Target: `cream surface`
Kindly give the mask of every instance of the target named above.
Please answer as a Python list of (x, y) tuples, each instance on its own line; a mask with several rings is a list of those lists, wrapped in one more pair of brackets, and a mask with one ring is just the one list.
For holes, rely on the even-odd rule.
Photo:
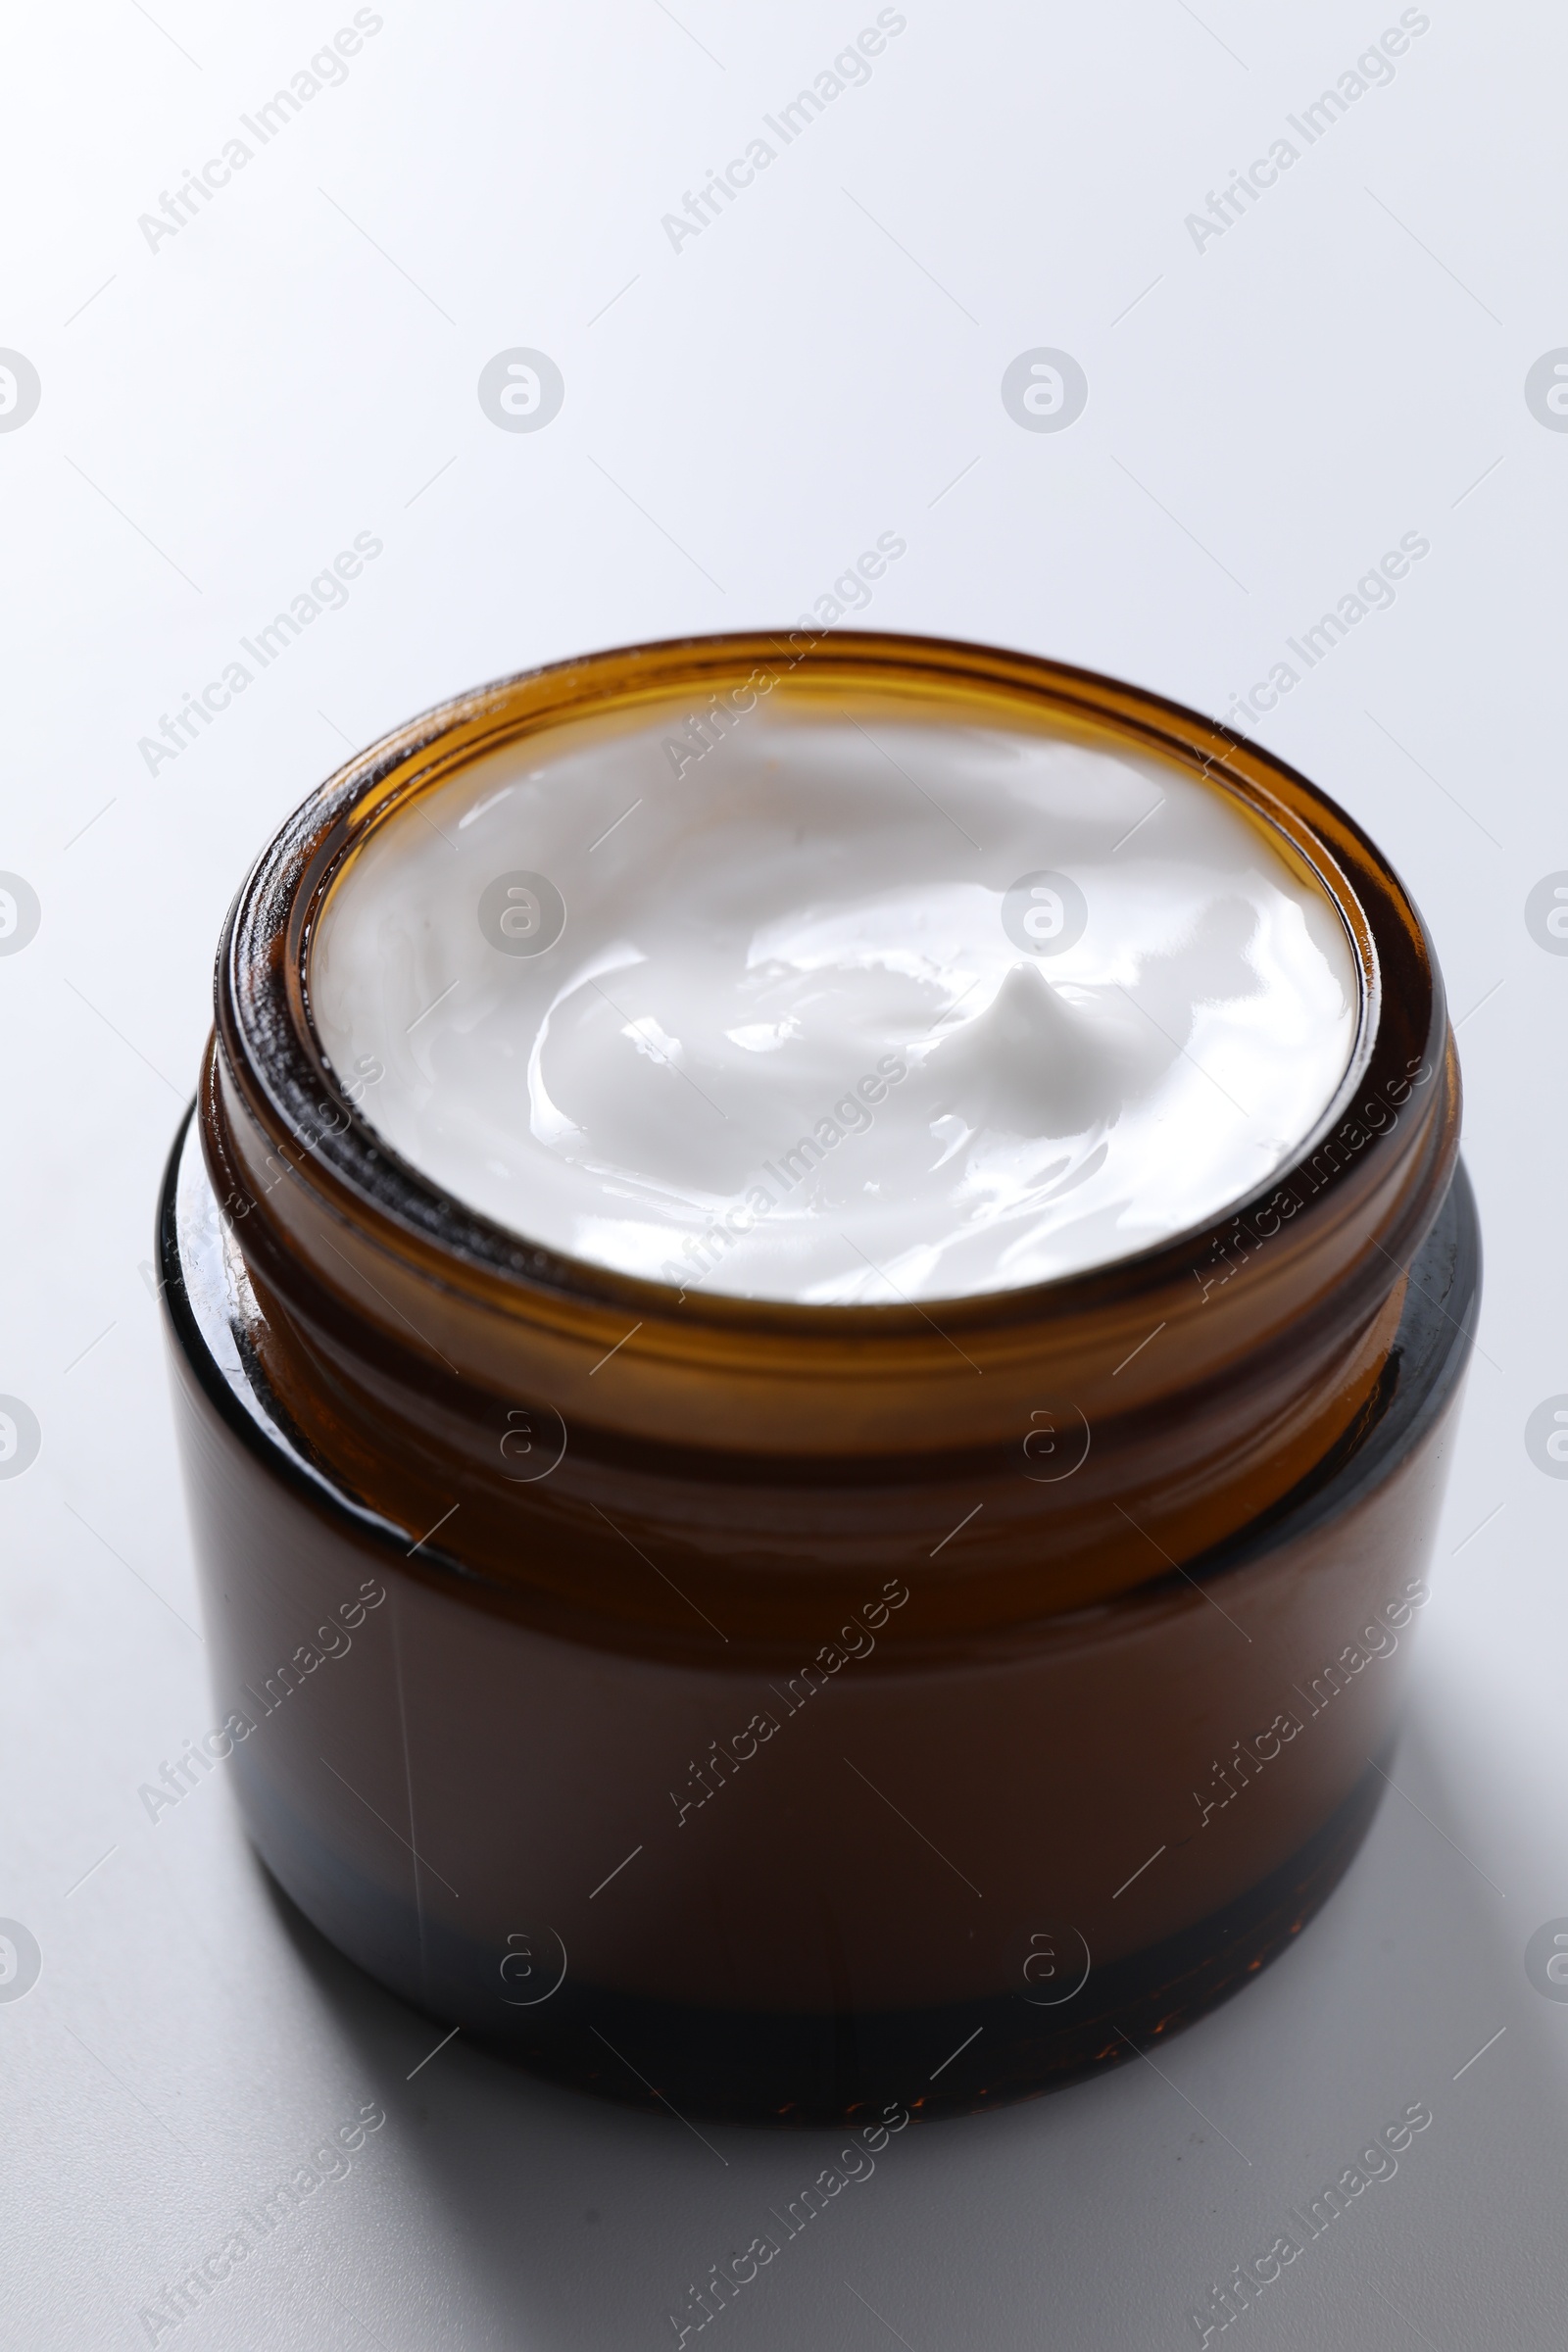
[(370, 837), (329, 898), (311, 956), (312, 1017), (330, 1059), (387, 1144), (450, 1193), (529, 1239), (621, 1271), (694, 1289), (810, 1303), (920, 1301), (1023, 1285), (1118, 1258), (1212, 1219), (1259, 1186), (1314, 1129), (1347, 1071), (1357, 1028), (1358, 987), (1349, 942), (1329, 898), (1223, 793), (1159, 762), (1048, 735), (759, 705), (700, 757), (683, 707), (610, 735), (540, 738), (480, 761)]

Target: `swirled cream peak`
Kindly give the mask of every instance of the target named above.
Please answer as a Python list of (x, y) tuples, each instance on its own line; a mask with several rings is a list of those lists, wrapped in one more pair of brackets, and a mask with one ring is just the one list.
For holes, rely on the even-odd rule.
[(1171, 765), (1064, 736), (784, 705), (780, 696), (698, 755), (682, 710), (537, 738), (480, 760), (375, 831), (339, 878), (319, 925), (310, 967), (312, 1018), (329, 1057), (385, 1142), (446, 1191), (525, 1237), (607, 1267), (691, 1289), (808, 1303), (924, 1300), (1024, 1285), (1118, 1258), (1214, 1219), (1276, 1171), (1320, 1120), (1347, 1071), (1357, 1026), (1358, 986), (1348, 939), (1327, 895), (1232, 798)]

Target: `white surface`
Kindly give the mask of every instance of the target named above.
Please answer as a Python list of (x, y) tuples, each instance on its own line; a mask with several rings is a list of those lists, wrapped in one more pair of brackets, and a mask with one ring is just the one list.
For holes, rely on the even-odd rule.
[(382, 1137), (450, 1192), (537, 1242), (637, 1275), (755, 1298), (869, 1304), (1012, 1287), (1103, 1262), (1201, 1225), (1254, 1191), (1324, 1120), (1356, 1041), (1361, 990), (1348, 936), (1318, 880), (1287, 863), (1264, 827), (1176, 766), (1015, 729), (793, 718), (770, 671), (726, 739), (697, 757), (682, 741), (690, 696), (612, 734), (577, 727), (484, 759), (357, 852), (315, 927), (309, 976), (313, 1017), (328, 1055)]
[[(1372, 1841), (1319, 1923), (1246, 1995), (1147, 2064), (1029, 2108), (904, 2135), (704, 2339), (753, 2346), (1178, 2346), (1190, 2303), (1407, 2102), (1429, 2099), (1435, 2125), (1226, 2338), (1283, 2351), (1560, 2343), (1568, 2015), (1525, 1979), (1526, 1938), (1568, 1908), (1562, 1761), (1564, 1486), (1526, 1455), (1526, 1417), (1568, 1385), (1561, 1189), (1567, 965), (1526, 932), (1526, 894), (1568, 861), (1557, 685), (1567, 440), (1526, 408), (1525, 371), (1567, 338), (1558, 156), (1564, 36), (1544, 10), (1433, 7), (1431, 30), (1225, 234), (1197, 251), (1183, 219), (1397, 18), (1338, 0), (1289, 18), (1246, 0), (1078, 10), (931, 8), (701, 236), (672, 251), (659, 219), (872, 19), (808, 1), (763, 13), (705, 0), (564, 11), (386, 5), (384, 30), (174, 239), (149, 252), (136, 218), (313, 54), (351, 12), (99, 4), (12, 23), (2, 156), (9, 248), (0, 337), (39, 368), (42, 405), (0, 444), (8, 732), (0, 861), (38, 893), (39, 934), (0, 965), (6, 1240), (0, 1386), (37, 1413), (42, 1452), (0, 1492), (6, 1819), (0, 1907), (38, 1937), (43, 1976), (0, 2015), (6, 2341), (29, 2348), (143, 2343), (137, 2310), (367, 2098), (390, 2116), (360, 2157), (172, 2335), (183, 2347), (632, 2347), (674, 2342), (664, 2313), (832, 2152), (798, 2138), (691, 2133), (542, 2089), (456, 2042), (413, 2078), (435, 2035), (282, 1925), (216, 1780), (151, 1825), (136, 1787), (211, 1720), (147, 1261), (155, 1184), (207, 1030), (210, 955), (229, 894), (270, 827), (345, 750), (443, 694), (517, 664), (631, 638), (795, 617), (885, 528), (910, 540), (869, 621), (1038, 647), (1220, 710), (1412, 528), (1433, 553), (1261, 721), (1264, 739), (1349, 805), (1402, 869), (1435, 931), (1460, 1025), (1490, 1284), (1405, 1743)], [(364, 530), (385, 553), (178, 759), (148, 774), (137, 742)], [(542, 432), (498, 431), (474, 393), (487, 361), (521, 346), (558, 362), (566, 400)], [(1040, 347), (1081, 362), (1089, 406), (1066, 431), (1022, 431), (1001, 403), (1003, 369)]]

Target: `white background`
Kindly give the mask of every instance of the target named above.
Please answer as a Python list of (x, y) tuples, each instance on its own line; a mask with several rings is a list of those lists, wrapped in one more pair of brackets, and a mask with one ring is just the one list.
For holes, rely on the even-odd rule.
[[(1526, 1416), (1568, 1384), (1561, 1182), (1567, 965), (1526, 933), (1525, 895), (1568, 860), (1559, 706), (1568, 440), (1527, 410), (1526, 369), (1568, 336), (1559, 172), (1564, 28), (1543, 9), (1433, 0), (1430, 28), (1240, 222), (1199, 251), (1183, 221), (1398, 18), (1393, 5), (1130, 0), (1094, 9), (908, 0), (906, 30), (714, 224), (674, 252), (660, 220), (873, 19), (847, 0), (514, 7), (389, 0), (365, 50), (181, 231), (151, 250), (136, 221), (350, 20), (348, 6), (96, 0), (12, 15), (0, 152), (7, 246), (0, 335), (41, 373), (38, 413), (0, 441), (6, 717), (0, 861), (38, 893), (38, 936), (0, 964), (1, 1388), (37, 1413), (40, 1456), (0, 1490), (0, 1906), (42, 1945), (38, 1984), (0, 2011), (5, 2342), (29, 2349), (144, 2343), (138, 2311), (365, 2099), (384, 2102), (388, 2127), (173, 2333), (185, 2347), (671, 2345), (667, 2310), (825, 2163), (837, 2141), (686, 2131), (543, 2088), (457, 2041), (414, 2078), (434, 2032), (284, 1923), (217, 1775), (154, 1827), (135, 1791), (212, 1719), (155, 1309), (145, 1276), (158, 1176), (209, 1025), (211, 956), (224, 907), (265, 837), (350, 746), (487, 675), (619, 641), (792, 620), (883, 530), (907, 537), (867, 620), (1042, 650), (1219, 711), (1407, 530), (1430, 537), (1430, 557), (1261, 722), (1261, 737), (1350, 807), (1403, 872), (1436, 935), (1459, 1030), (1490, 1284), (1396, 1784), (1344, 1889), (1250, 1992), (1145, 2064), (1027, 2108), (907, 2133), (728, 2310), (706, 2340), (745, 2347), (1178, 2346), (1190, 2305), (1409, 2101), (1429, 2100), (1435, 2125), (1226, 2336), (1264, 2351), (1559, 2344), (1568, 2015), (1525, 1979), (1529, 1934), (1567, 1909), (1561, 1560), (1568, 1491), (1526, 1456)], [(362, 530), (385, 553), (196, 743), (150, 774), (137, 744)], [(557, 360), (566, 402), (543, 432), (497, 431), (474, 393), (485, 361), (521, 344)], [(1091, 397), (1068, 431), (1021, 431), (999, 397), (1006, 363), (1042, 344), (1079, 359)]]

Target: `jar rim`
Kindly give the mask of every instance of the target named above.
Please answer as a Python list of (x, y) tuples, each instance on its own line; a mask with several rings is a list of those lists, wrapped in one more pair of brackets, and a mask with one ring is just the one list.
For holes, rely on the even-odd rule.
[[(969, 1329), (1083, 1310), (1162, 1281), (1217, 1228), (1250, 1216), (1299, 1180), (1373, 1073), (1391, 1001), (1386, 972), (1394, 950), (1405, 949), (1396, 1002), (1405, 1061), (1432, 1067), (1447, 1028), (1442, 984), (1421, 918), (1387, 861), (1347, 812), (1298, 771), (1226, 726), (1147, 690), (1046, 659), (945, 638), (836, 630), (797, 650), (771, 632), (741, 632), (636, 644), (523, 671), (439, 704), (345, 762), (295, 811), (262, 852), (228, 913), (214, 979), (219, 1034), (281, 1148), (302, 1143), (318, 1182), (374, 1220), (388, 1242), (402, 1232), (450, 1259), (456, 1279), (468, 1267), (506, 1285), (646, 1312), (678, 1300), (683, 1321), (767, 1329), (769, 1334), (916, 1330), (931, 1306)], [(1120, 1257), (1021, 1285), (886, 1305), (808, 1303), (690, 1290), (620, 1271), (536, 1242), (472, 1207), (396, 1151), (356, 1108), (317, 1035), (310, 1009), (310, 955), (324, 903), (371, 833), (473, 761), (526, 736), (760, 669), (814, 690), (912, 689), (930, 698), (979, 695), (1183, 767), (1233, 801), (1309, 869), (1346, 929), (1360, 994), (1354, 1041), (1343, 1079), (1306, 1137), (1267, 1177), (1200, 1221)]]

